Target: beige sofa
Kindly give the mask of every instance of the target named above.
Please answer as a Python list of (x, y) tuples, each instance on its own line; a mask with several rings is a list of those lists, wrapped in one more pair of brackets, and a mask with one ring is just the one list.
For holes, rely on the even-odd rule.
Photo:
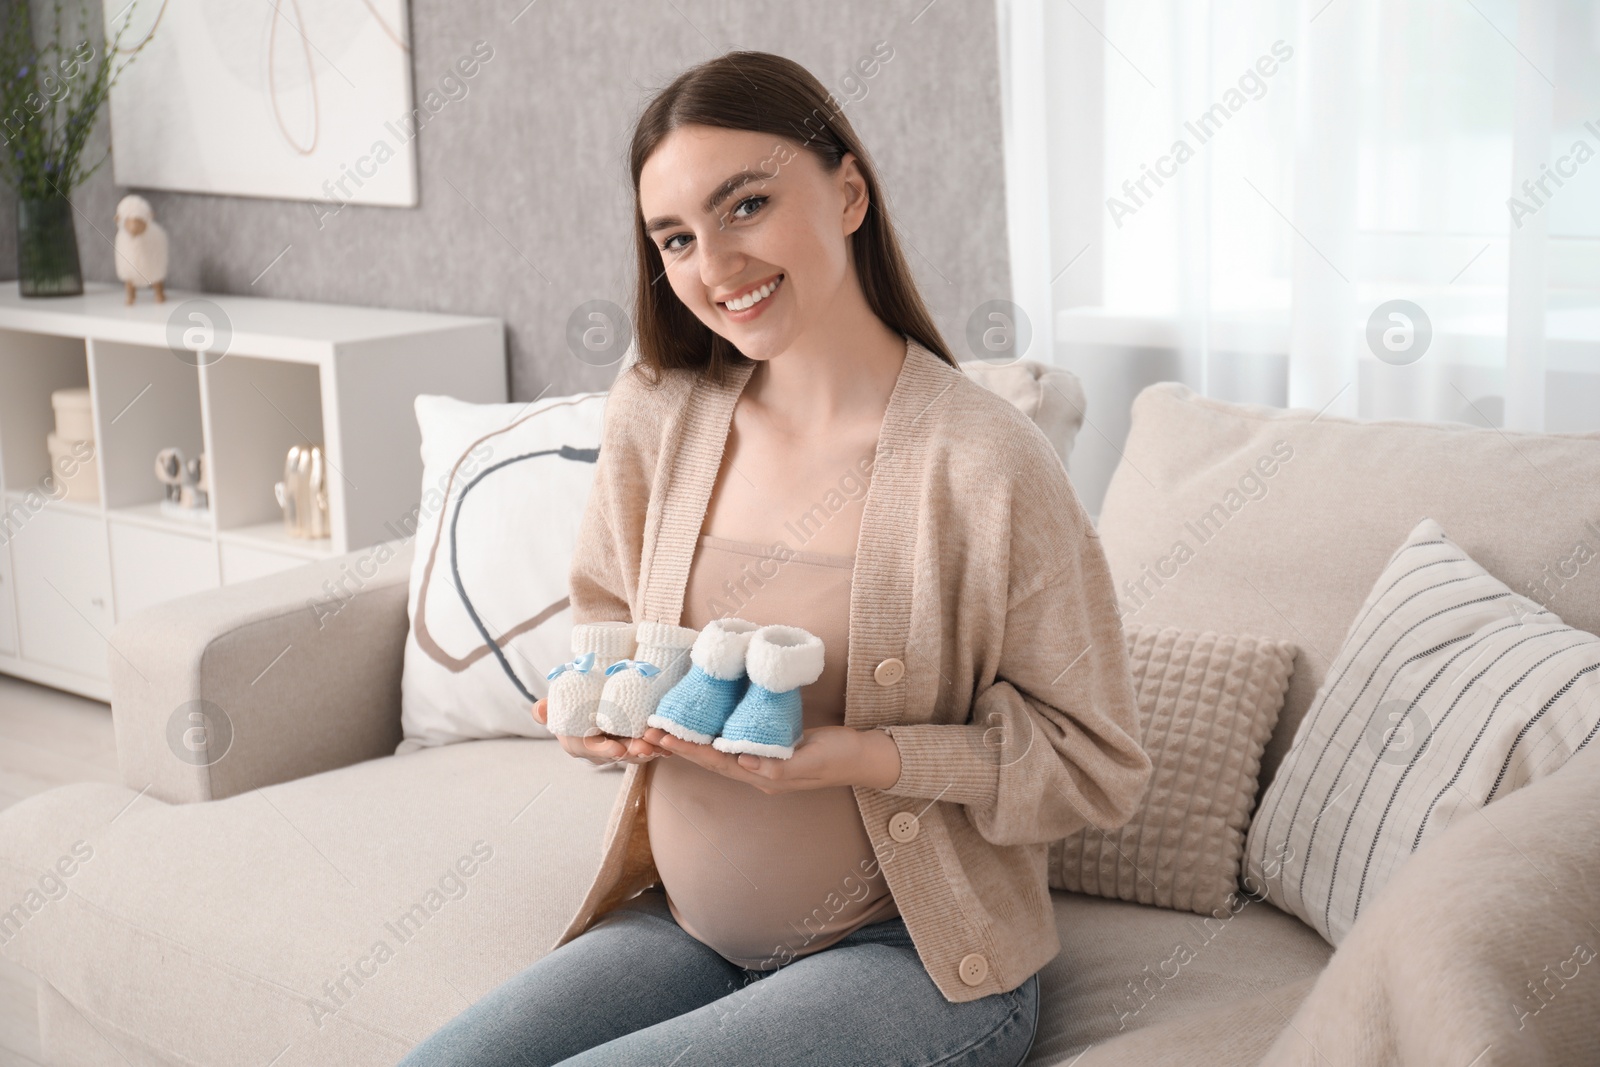
[[(371, 552), (168, 603), (120, 626), (112, 637), (113, 704), (123, 783), (55, 788), (0, 813), (0, 908), (42, 891), (47, 899), (4, 932), (6, 954), (37, 975), (44, 1056), (51, 1065), (390, 1065), (420, 1039), (546, 951), (576, 907), (597, 863), (603, 826), (621, 775), (573, 760), (548, 740), (487, 739), (395, 757), (409, 552), (401, 551), (332, 615), (307, 609)], [(1209, 401), (1166, 383), (1139, 394), (1130, 438), (1097, 523), (1119, 584), (1142, 581), (1137, 620), (1281, 637), (1301, 647), (1286, 707), (1263, 761), (1262, 783), (1273, 773), (1362, 599), (1393, 548), (1423, 515), (1433, 515), (1468, 551), (1517, 589), (1570, 550), (1586, 519), (1599, 519), (1600, 437), (1512, 436), (1461, 426), (1363, 422)], [(1044, 1004), (1030, 1064), (1258, 1064), (1310, 1062), (1336, 1044), (1357, 1064), (1367, 1030), (1394, 1025), (1373, 1002), (1291, 1024), (1322, 976), (1331, 1004), (1345, 989), (1331, 949), (1308, 925), (1263, 903), (1216, 918), (1055, 891), (1062, 951), (1040, 974)], [(1552, 837), (1540, 800), (1563, 792), (1574, 841), (1600, 841), (1600, 803), (1583, 806), (1600, 766), (1590, 757), (1507, 798), (1499, 828), (1536, 850)], [(1146, 573), (1279, 437), (1296, 453), (1177, 573), (1153, 583)], [(1429, 908), (1429, 873), (1457, 880), (1485, 847), (1485, 829), (1465, 823), (1420, 857), (1397, 908)], [(199, 699), (224, 710), (234, 732), (225, 758), (206, 768), (180, 759), (187, 707)], [(1457, 926), (1512, 937), (1549, 902), (1484, 899), (1485, 917), (1456, 902)], [(1536, 851), (1529, 861), (1560, 880), (1592, 921), (1600, 879), (1580, 862), (1546, 865)], [(1590, 594), (1550, 605), (1583, 629), (1600, 627), (1600, 598)], [(1551, 1011), (1593, 1008), (1593, 994), (1577, 992)], [(1479, 1063), (1559, 1063), (1491, 1055)], [(1179, 970), (1170, 964), (1180, 944), (1191, 950)]]

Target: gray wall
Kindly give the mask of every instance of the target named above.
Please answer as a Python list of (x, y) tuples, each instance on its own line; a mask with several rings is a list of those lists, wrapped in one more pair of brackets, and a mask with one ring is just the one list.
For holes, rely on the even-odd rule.
[[(146, 195), (173, 241), (168, 283), (172, 288), (496, 316), (506, 320), (511, 394), (515, 400), (607, 387), (616, 369), (586, 366), (565, 352), (565, 324), (574, 307), (596, 298), (631, 306), (631, 194), (624, 155), (633, 123), (652, 92), (690, 65), (732, 49), (767, 50), (791, 56), (846, 100), (840, 80), (883, 39), (895, 55), (846, 109), (880, 171), (894, 218), (926, 298), (951, 348), (961, 345), (967, 314), (986, 300), (1009, 297), (996, 31), (993, 0), (914, 0), (882, 4), (827, 0), (634, 0), (601, 4), (567, 1), (411, 0), (414, 87), (419, 97), (481, 38), (495, 50), (464, 96), (434, 115), (417, 136), (419, 204), (416, 208), (347, 207), (320, 225), (310, 203), (129, 189), (115, 185), (112, 161), (73, 194), (86, 279), (115, 282), (110, 240), (115, 203), (129, 190)], [(8, 188), (0, 208), (0, 274), (15, 278), (15, 198)], [(104, 115), (87, 157), (97, 160), (108, 139)], [(35, 0), (36, 26), (47, 25), (49, 4)]]

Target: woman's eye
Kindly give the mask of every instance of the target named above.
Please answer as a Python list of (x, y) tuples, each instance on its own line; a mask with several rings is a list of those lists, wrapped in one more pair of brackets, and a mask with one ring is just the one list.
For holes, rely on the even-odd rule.
[[(749, 219), (759, 212), (770, 197), (761, 195), (748, 197), (740, 201), (729, 213), (728, 218)], [(688, 239), (691, 235), (685, 234), (674, 234), (663, 242), (660, 247), (663, 252), (674, 252), (683, 250), (684, 244), (673, 244), (680, 238)], [(740, 214), (740, 210), (748, 206), (753, 206), (751, 211)]]
[[(737, 217), (748, 218), (753, 216), (764, 204), (768, 198), (765, 196), (753, 196), (745, 199), (735, 206), (734, 210), (731, 214)], [(756, 205), (755, 210), (742, 216), (737, 214), (740, 209), (751, 204)]]

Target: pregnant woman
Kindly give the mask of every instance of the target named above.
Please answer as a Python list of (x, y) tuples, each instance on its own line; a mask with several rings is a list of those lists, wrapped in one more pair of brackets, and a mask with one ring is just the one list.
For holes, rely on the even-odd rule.
[(648, 728), (641, 737), (561, 737), (559, 744), (579, 759), (627, 763), (594, 882), (554, 948), (413, 1049), (404, 1065), (979, 1065), (1020, 1065), (1032, 1046), (1039, 1013), (1038, 970), (1060, 951), (1046, 876), (1047, 844), (1088, 826), (1111, 830), (1130, 819), (1149, 776), (1112, 584), (1101, 546), (1052, 445), (1022, 412), (968, 378), (942, 343), (901, 256), (879, 178), (849, 123), (805, 68), (768, 53), (733, 52), (686, 71), (651, 101), (637, 125), (630, 154), (637, 209), (637, 359), (610, 388), (595, 479), (570, 574), (573, 621), (701, 628), (718, 618), (803, 627), (824, 641), (824, 670), (801, 690), (804, 733), (789, 759), (731, 753)]

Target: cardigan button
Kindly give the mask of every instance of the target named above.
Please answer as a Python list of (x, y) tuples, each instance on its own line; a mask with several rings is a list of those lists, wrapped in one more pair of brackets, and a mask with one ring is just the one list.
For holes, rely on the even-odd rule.
[(888, 824), (889, 835), (896, 841), (904, 843), (913, 839), (918, 835), (920, 827), (918, 818), (913, 812), (901, 811), (892, 816)]
[(974, 953), (966, 956), (960, 961), (958, 972), (962, 981), (969, 986), (976, 986), (982, 983), (988, 974), (988, 965), (985, 957), (980, 954)]
[(904, 675), (905, 669), (902, 661), (897, 658), (888, 658), (879, 663), (874, 672), (874, 677), (878, 684), (884, 686), (895, 685)]

